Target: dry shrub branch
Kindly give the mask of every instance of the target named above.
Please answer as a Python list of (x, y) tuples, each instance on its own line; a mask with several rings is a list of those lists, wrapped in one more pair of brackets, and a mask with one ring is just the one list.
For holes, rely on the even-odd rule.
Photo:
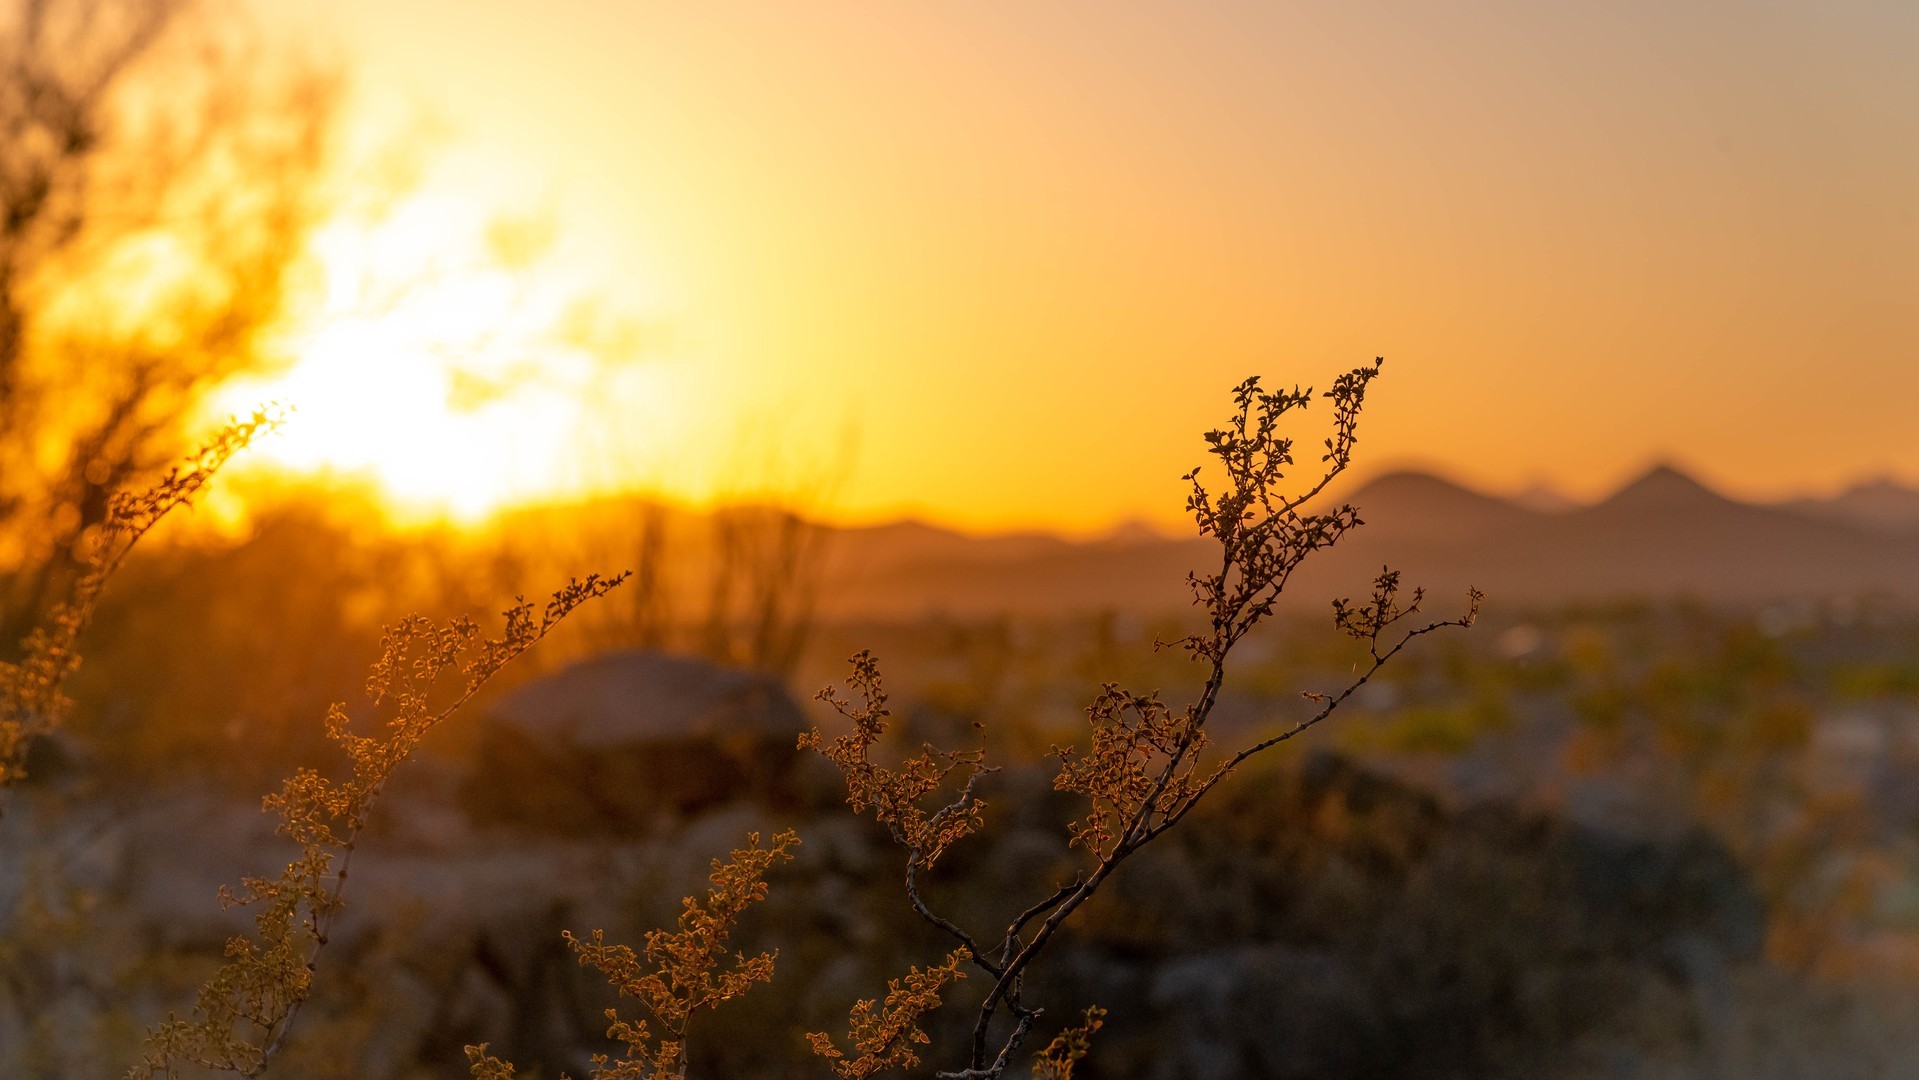
[(949, 954), (941, 964), (924, 969), (912, 968), (904, 978), (889, 980), (885, 999), (860, 999), (849, 1011), (848, 1041), (853, 1053), (842, 1052), (827, 1032), (809, 1033), (807, 1038), (814, 1052), (830, 1062), (837, 1076), (850, 1080), (863, 1080), (889, 1070), (912, 1068), (921, 1063), (916, 1048), (931, 1042), (917, 1022), (941, 1004), (941, 993), (948, 984), (966, 978), (963, 966), (972, 956), (963, 946)]
[[(771, 982), (777, 953), (727, 954), (732, 931), (743, 911), (767, 896), (766, 874), (771, 865), (792, 859), (788, 849), (800, 843), (797, 833), (788, 830), (774, 837), (770, 846), (761, 848), (759, 833), (749, 834), (747, 847), (732, 851), (729, 862), (713, 861), (706, 901), (687, 896), (675, 930), (653, 930), (646, 935), (643, 956), (626, 945), (605, 943), (603, 932), (595, 929), (585, 941), (568, 932), (564, 937), (582, 965), (603, 973), (623, 997), (637, 998), (653, 1017), (654, 1029), (644, 1020), (625, 1020), (616, 1008), (607, 1010), (608, 1037), (625, 1045), (625, 1057), (615, 1060), (604, 1054), (594, 1055), (591, 1076), (597, 1080), (665, 1080), (686, 1076), (688, 1027), (695, 1014), (746, 994), (755, 984)], [(516, 1074), (512, 1065), (486, 1054), (485, 1044), (465, 1048), (475, 1080), (509, 1080)]]
[(424, 735), (468, 702), (502, 667), (547, 636), (569, 613), (622, 584), (626, 575), (586, 577), (555, 592), (541, 610), (523, 599), (505, 612), (501, 635), (486, 639), (475, 622), (461, 617), (440, 624), (416, 614), (388, 627), (365, 689), (373, 705), (391, 712), (383, 728), (370, 735), (355, 734), (344, 704), (332, 705), (325, 720), (328, 736), (348, 754), (350, 771), (338, 779), (304, 767), (264, 800), (265, 809), (280, 816), (278, 831), (299, 846), (299, 853), (276, 878), (247, 877), (239, 890), (221, 889), (221, 904), (256, 906), (255, 933), (227, 941), (226, 961), (200, 991), (189, 1019), (173, 1017), (150, 1032), (143, 1060), (128, 1073), (130, 1078), (172, 1077), (184, 1066), (258, 1077), (287, 1038), (304, 1002), (312, 993), (317, 962), (341, 909), (353, 851), (373, 808), (396, 768), (414, 753)]
[[(1181, 707), (1107, 683), (1088, 707), (1089, 744), (1057, 748), (1056, 789), (1082, 798), (1085, 812), (1064, 828), (1085, 861), (1077, 876), (1037, 899), (992, 934), (973, 932), (934, 911), (920, 878), (949, 847), (985, 825), (979, 786), (991, 771), (981, 751), (925, 749), (893, 767), (872, 760), (889, 716), (877, 662), (864, 651), (852, 659), (854, 701), (825, 690), (820, 696), (853, 724), (852, 732), (829, 739), (816, 729), (799, 740), (841, 769), (853, 811), (872, 814), (905, 852), (904, 889), (916, 913), (960, 944), (947, 965), (966, 958), (990, 980), (980, 1004), (963, 1066), (940, 1076), (992, 1080), (1004, 1076), (1043, 1011), (1023, 996), (1024, 978), (1060, 930), (1123, 862), (1178, 823), (1243, 761), (1324, 721), (1411, 641), (1444, 628), (1471, 626), (1481, 598), (1474, 589), (1464, 614), (1420, 623), (1421, 590), (1402, 601), (1398, 573), (1387, 569), (1376, 579), (1370, 604), (1334, 601), (1335, 628), (1366, 645), (1368, 658), (1344, 688), (1305, 695), (1315, 711), (1271, 737), (1209, 761), (1207, 723), (1219, 702), (1232, 649), (1270, 615), (1299, 565), (1362, 523), (1354, 506), (1310, 507), (1350, 464), (1367, 387), (1381, 370), (1378, 362), (1344, 374), (1321, 397), (1331, 402), (1333, 428), (1308, 484), (1288, 480), (1296, 464), (1294, 439), (1282, 432), (1282, 421), (1318, 400), (1312, 391), (1265, 392), (1256, 377), (1235, 388), (1233, 417), (1204, 437), (1224, 476), (1212, 489), (1192, 470), (1187, 506), (1201, 534), (1219, 542), (1218, 570), (1188, 575), (1196, 603), (1207, 615), (1207, 629), (1174, 642), (1205, 672), (1198, 696)], [(1069, 1076), (1101, 1020), (1091, 1011), (1038, 1055), (1040, 1075)], [(813, 1043), (847, 1077), (915, 1063), (895, 1047), (891, 1057), (869, 1054), (857, 1073), (821, 1035)], [(929, 1009), (938, 999), (934, 987), (913, 1001)]]
[(71, 583), (67, 596), (55, 605), (44, 624), (33, 629), (24, 640), (18, 662), (0, 662), (0, 790), (25, 777), (26, 754), (34, 740), (62, 725), (72, 706), (64, 687), (80, 666), (79, 640), (92, 620), (106, 585), (141, 539), (173, 510), (188, 503), (233, 455), (281, 422), (277, 410), (261, 409), (245, 420), (234, 420), (152, 486), (137, 492), (117, 492), (109, 500), (105, 519), (88, 544), (82, 572)]

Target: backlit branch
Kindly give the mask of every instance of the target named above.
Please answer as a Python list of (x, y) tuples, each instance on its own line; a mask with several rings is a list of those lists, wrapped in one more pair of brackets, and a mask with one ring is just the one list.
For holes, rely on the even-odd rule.
[[(1413, 640), (1447, 627), (1472, 625), (1481, 597), (1473, 590), (1466, 614), (1404, 631), (1396, 630), (1421, 609), (1421, 590), (1401, 605), (1397, 572), (1381, 572), (1369, 603), (1334, 602), (1335, 627), (1365, 644), (1372, 664), (1336, 695), (1307, 695), (1321, 706), (1313, 716), (1208, 768), (1201, 767), (1207, 724), (1220, 698), (1231, 649), (1271, 614), (1295, 571), (1304, 561), (1362, 523), (1354, 506), (1307, 509), (1350, 464), (1366, 390), (1381, 368), (1376, 363), (1342, 375), (1322, 397), (1332, 402), (1332, 428), (1312, 481), (1299, 488), (1288, 484), (1296, 444), (1280, 431), (1283, 419), (1317, 400), (1310, 390), (1266, 393), (1253, 378), (1234, 389), (1235, 412), (1226, 426), (1206, 434), (1207, 447), (1225, 474), (1218, 490), (1207, 488), (1193, 469), (1187, 506), (1201, 534), (1217, 539), (1219, 569), (1187, 577), (1197, 602), (1207, 613), (1207, 629), (1176, 642), (1207, 672), (1198, 696), (1181, 707), (1107, 683), (1086, 710), (1092, 737), (1086, 747), (1057, 747), (1056, 789), (1085, 799), (1086, 811), (1066, 826), (1069, 841), (1089, 858), (1081, 873), (1017, 915), (992, 945), (934, 911), (921, 893), (919, 873), (951, 844), (983, 826), (977, 784), (990, 770), (976, 751), (942, 751), (929, 747), (894, 770), (873, 764), (870, 751), (884, 732), (885, 700), (876, 663), (868, 653), (856, 655), (850, 685), (862, 696), (859, 705), (822, 693), (855, 729), (829, 742), (816, 729), (800, 740), (842, 769), (853, 810), (873, 813), (907, 854), (906, 890), (920, 917), (961, 942), (972, 963), (992, 979), (977, 1012), (966, 1066), (941, 1077), (996, 1080), (1006, 1073), (1041, 1012), (1023, 1000), (1024, 975), (1058, 932), (1128, 857), (1175, 825), (1242, 762), (1322, 722)], [(1068, 1077), (1100, 1022), (1095, 1010), (1079, 1026), (1063, 1032), (1040, 1055), (1038, 1076)], [(957, 794), (934, 811), (926, 809), (952, 773), (963, 768), (967, 777)]]
[[(505, 612), (501, 635), (483, 639), (476, 623), (463, 617), (440, 624), (416, 614), (388, 627), (365, 690), (374, 704), (388, 706), (392, 717), (374, 735), (355, 734), (343, 704), (332, 705), (326, 718), (327, 735), (350, 757), (350, 772), (338, 780), (303, 767), (263, 801), (266, 809), (280, 816), (279, 832), (301, 848), (277, 878), (246, 877), (240, 889), (221, 889), (221, 905), (256, 907), (255, 934), (228, 940), (225, 962), (200, 991), (190, 1018), (171, 1018), (149, 1034), (143, 1059), (129, 1072), (129, 1080), (172, 1077), (182, 1066), (260, 1076), (284, 1043), (313, 988), (317, 962), (342, 907), (352, 855), (373, 808), (397, 766), (411, 756), (424, 736), (468, 702), (502, 667), (541, 640), (577, 607), (609, 592), (625, 579), (624, 574), (609, 578), (591, 575), (556, 592), (540, 611), (523, 599)], [(448, 675), (458, 678), (456, 697), (442, 707), (429, 704), (432, 693)]]
[(53, 609), (45, 624), (32, 630), (22, 645), (22, 659), (12, 663), (0, 662), (0, 790), (25, 776), (25, 756), (34, 740), (62, 725), (72, 706), (64, 687), (80, 667), (79, 639), (91, 623), (106, 585), (139, 541), (173, 510), (188, 504), (233, 455), (282, 423), (278, 409), (262, 408), (243, 421), (237, 418), (148, 489), (114, 493), (80, 575), (72, 583), (69, 595)]

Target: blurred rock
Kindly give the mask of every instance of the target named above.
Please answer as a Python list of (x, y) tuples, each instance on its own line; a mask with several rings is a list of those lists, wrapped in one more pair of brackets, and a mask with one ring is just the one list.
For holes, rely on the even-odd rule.
[(498, 703), (480, 723), (475, 766), (463, 790), (463, 803), (475, 820), (564, 835), (603, 833), (636, 834), (735, 799), (747, 798), (772, 806), (791, 806), (798, 798), (796, 737), (807, 724), (797, 704), (773, 675), (723, 667), (691, 657), (636, 651), (606, 654), (525, 685)]

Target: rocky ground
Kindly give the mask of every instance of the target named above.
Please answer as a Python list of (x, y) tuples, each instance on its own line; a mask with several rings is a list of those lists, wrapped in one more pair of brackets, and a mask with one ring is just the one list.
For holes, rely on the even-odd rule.
[[(1097, 1002), (1111, 1011), (1084, 1076), (1143, 1080), (1277, 1078), (1696, 1075), (1750, 1046), (1757, 987), (1777, 987), (1762, 959), (1767, 915), (1753, 885), (1722, 846), (1695, 832), (1639, 836), (1578, 825), (1494, 800), (1461, 805), (1323, 752), (1243, 777), (1114, 880), (1028, 988), (1059, 1019)], [(321, 988), (283, 1069), (287, 1077), (461, 1077), (463, 1044), (482, 1041), (528, 1068), (581, 1074), (600, 1050), (608, 991), (571, 961), (559, 934), (596, 928), (629, 943), (674, 918), (680, 897), (703, 889), (705, 864), (758, 831), (797, 827), (804, 843), (740, 931), (741, 949), (778, 948), (778, 978), (694, 1030), (695, 1075), (738, 1078), (824, 1075), (805, 1055), (802, 1031), (841, 1027), (847, 1007), (911, 965), (937, 960), (947, 944), (911, 915), (899, 887), (900, 862), (878, 827), (845, 811), (830, 770), (792, 750), (801, 712), (775, 683), (687, 660), (637, 654), (603, 659), (520, 689), (486, 716), (470, 754), (409, 764), (356, 857), (347, 914), (321, 964)], [(15, 796), (0, 824), (0, 908), (8, 928), (0, 959), (0, 1076), (108, 1076), (122, 1070), (144, 1025), (183, 1008), (245, 913), (218, 909), (215, 888), (271, 869), (282, 846), (252, 795), (187, 786), (135, 791), (101, 788), (81, 762)], [(1013, 769), (993, 777), (988, 832), (944, 859), (929, 891), (956, 918), (992, 925), (1072, 873), (1061, 824), (1071, 813), (1041, 771)], [(963, 988), (934, 1023), (934, 1065), (953, 1060), (970, 995)]]

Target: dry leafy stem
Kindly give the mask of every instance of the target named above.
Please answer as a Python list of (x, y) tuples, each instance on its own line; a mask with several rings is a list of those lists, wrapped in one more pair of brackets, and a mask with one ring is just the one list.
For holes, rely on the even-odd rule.
[[(860, 697), (858, 704), (841, 697), (830, 687), (815, 695), (853, 723), (853, 731), (828, 741), (817, 727), (801, 735), (798, 747), (816, 751), (838, 766), (847, 781), (849, 806), (857, 813), (871, 812), (901, 846), (911, 851), (911, 864), (918, 868), (930, 867), (951, 844), (981, 828), (983, 804), (972, 795), (975, 783), (983, 771), (983, 750), (941, 751), (929, 746), (894, 769), (875, 764), (870, 753), (886, 730), (887, 700), (875, 657), (863, 650), (850, 660), (853, 671), (846, 682)], [(941, 788), (951, 774), (962, 769), (968, 774), (960, 796), (929, 812), (921, 805), (925, 797)]]
[(22, 658), (14, 663), (0, 662), (0, 790), (25, 777), (26, 754), (34, 740), (62, 725), (72, 706), (64, 687), (82, 664), (77, 642), (91, 622), (105, 586), (137, 544), (165, 515), (189, 502), (233, 455), (283, 422), (278, 408), (263, 407), (244, 420), (235, 418), (194, 453), (170, 469), (155, 485), (137, 492), (117, 492), (109, 500), (106, 517), (96, 535), (87, 540), (91, 549), (67, 596), (22, 643)]
[[(789, 849), (800, 842), (797, 833), (788, 830), (774, 837), (769, 847), (761, 847), (759, 833), (749, 834), (747, 847), (733, 851), (728, 862), (713, 861), (709, 892), (704, 902), (687, 897), (675, 931), (653, 930), (646, 935), (643, 958), (627, 945), (605, 943), (602, 931), (594, 930), (587, 941), (568, 933), (564, 937), (581, 964), (603, 973), (623, 997), (637, 998), (651, 1014), (655, 1029), (644, 1020), (623, 1019), (616, 1008), (607, 1010), (608, 1037), (624, 1044), (626, 1057), (594, 1056), (591, 1077), (601, 1080), (663, 1080), (686, 1077), (688, 1024), (696, 1013), (744, 995), (756, 984), (771, 981), (777, 954), (769, 952), (751, 956), (726, 951), (734, 926), (744, 910), (767, 896), (766, 874), (771, 865), (792, 859)], [(515, 1075), (513, 1066), (487, 1054), (485, 1045), (465, 1048), (475, 1080), (508, 1080)]]
[(941, 992), (949, 983), (966, 978), (963, 967), (971, 955), (963, 947), (950, 953), (941, 964), (922, 970), (913, 967), (904, 978), (889, 980), (885, 1000), (863, 999), (850, 1009), (848, 1040), (852, 1053), (841, 1050), (826, 1031), (806, 1035), (814, 1053), (829, 1061), (837, 1076), (851, 1080), (862, 1080), (892, 1069), (914, 1068), (921, 1062), (915, 1047), (929, 1044), (929, 1038), (917, 1025), (921, 1017), (941, 1005)]
[[(992, 1080), (1004, 1075), (1041, 1012), (1022, 1001), (1023, 976), (1060, 928), (1124, 860), (1177, 823), (1241, 762), (1323, 721), (1412, 640), (1447, 627), (1472, 625), (1482, 596), (1473, 589), (1463, 615), (1403, 629), (1424, 600), (1419, 590), (1402, 606), (1397, 571), (1386, 570), (1376, 579), (1371, 603), (1334, 602), (1336, 628), (1366, 644), (1370, 662), (1340, 691), (1305, 695), (1317, 710), (1279, 733), (1203, 768), (1207, 722), (1218, 701), (1231, 649), (1270, 615), (1297, 567), (1362, 523), (1354, 506), (1306, 509), (1350, 464), (1367, 387), (1381, 370), (1378, 362), (1343, 374), (1322, 397), (1332, 402), (1332, 428), (1312, 482), (1301, 487), (1286, 482), (1295, 463), (1294, 440), (1280, 432), (1282, 419), (1317, 400), (1311, 390), (1266, 393), (1254, 377), (1234, 388), (1234, 416), (1204, 438), (1226, 476), (1216, 491), (1202, 484), (1197, 467), (1184, 478), (1193, 486), (1186, 504), (1201, 534), (1219, 541), (1219, 569), (1187, 578), (1208, 627), (1175, 643), (1206, 671), (1197, 699), (1181, 708), (1107, 683), (1088, 708), (1090, 746), (1057, 748), (1056, 789), (1085, 799), (1086, 812), (1067, 824), (1068, 837), (1090, 860), (1075, 877), (1019, 913), (994, 939), (981, 938), (931, 910), (922, 893), (917, 873), (954, 842), (983, 827), (976, 784), (989, 770), (978, 753), (926, 749), (893, 771), (873, 764), (869, 752), (884, 732), (885, 698), (876, 662), (864, 651), (854, 657), (850, 684), (862, 703), (845, 702), (829, 691), (820, 695), (855, 725), (852, 733), (827, 741), (816, 729), (800, 740), (841, 768), (853, 810), (872, 812), (907, 853), (906, 892), (917, 913), (963, 945), (962, 952), (993, 980), (979, 1007), (966, 1067), (940, 1076)], [(1089, 1012), (1086, 1023), (1062, 1033), (1042, 1055), (1042, 1075), (1066, 1076), (1082, 1057), (1099, 1017)], [(921, 804), (963, 767), (967, 780), (953, 799), (929, 814)]]
[[(150, 1031), (142, 1061), (128, 1072), (130, 1080), (177, 1075), (176, 1069), (192, 1067), (258, 1077), (282, 1046), (313, 986), (316, 964), (343, 901), (352, 853), (371, 811), (397, 766), (413, 754), (425, 734), (459, 709), (507, 663), (544, 638), (573, 610), (619, 586), (626, 576), (588, 576), (557, 591), (539, 612), (523, 598), (507, 611), (501, 636), (484, 639), (474, 621), (461, 617), (440, 624), (416, 614), (388, 627), (365, 690), (375, 706), (386, 705), (392, 714), (380, 732), (355, 735), (343, 703), (332, 705), (325, 720), (327, 733), (350, 757), (350, 774), (337, 779), (303, 768), (263, 801), (265, 809), (280, 816), (278, 831), (298, 845), (301, 851), (276, 878), (247, 877), (239, 890), (221, 888), (222, 906), (256, 906), (255, 934), (228, 940), (225, 962), (200, 990), (190, 1018), (172, 1018)], [(458, 676), (456, 696), (443, 706), (432, 704), (432, 692), (449, 673)]]
[(1071, 1080), (1076, 1064), (1090, 1053), (1092, 1036), (1104, 1026), (1105, 1008), (1095, 1005), (1084, 1010), (1082, 1023), (1059, 1032), (1049, 1045), (1037, 1054), (1033, 1074), (1034, 1080)]

